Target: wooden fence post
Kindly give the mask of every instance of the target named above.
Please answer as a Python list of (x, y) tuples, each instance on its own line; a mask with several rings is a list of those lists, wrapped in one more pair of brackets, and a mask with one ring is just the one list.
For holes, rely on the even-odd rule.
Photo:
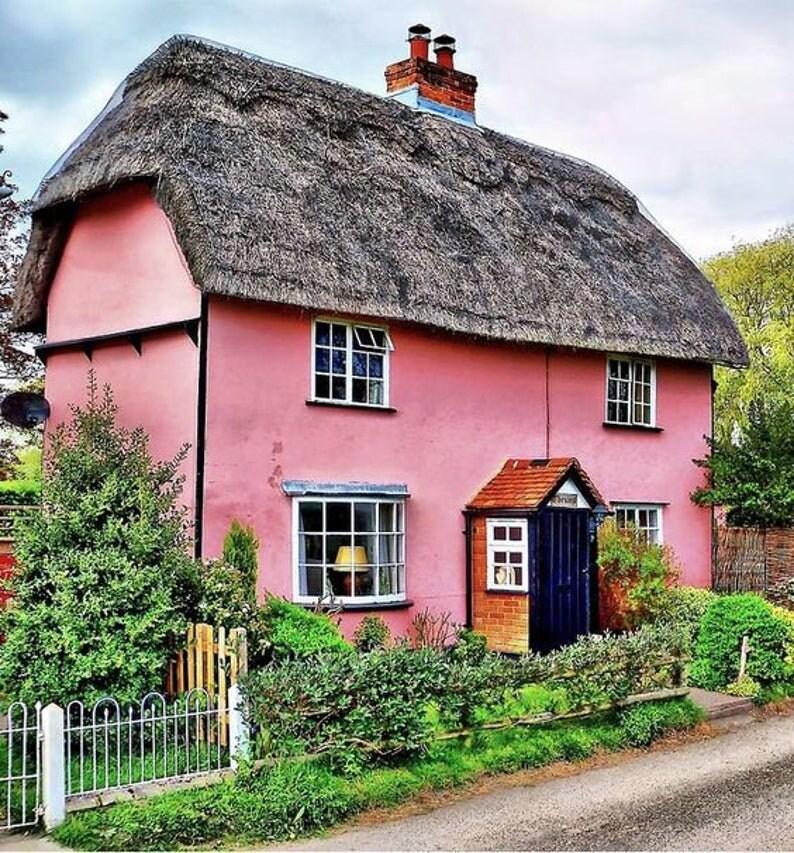
[(740, 655), (740, 663), (738, 675), (738, 681), (744, 678), (746, 671), (748, 654), (750, 649), (749, 639), (748, 635), (744, 635), (742, 639)]

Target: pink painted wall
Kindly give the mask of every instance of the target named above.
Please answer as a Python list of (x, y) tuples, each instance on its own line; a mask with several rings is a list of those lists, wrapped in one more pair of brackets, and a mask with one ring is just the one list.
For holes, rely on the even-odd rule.
[(191, 447), (181, 470), (185, 477), (182, 502), (187, 508), (189, 521), (193, 520), (195, 477), (196, 398), (198, 378), (197, 348), (186, 335), (169, 333), (144, 340), (141, 357), (128, 343), (116, 343), (96, 349), (91, 362), (80, 352), (68, 352), (52, 355), (47, 361), (45, 393), (52, 407), (48, 429), (68, 419), (70, 403), (84, 403), (89, 369), (93, 369), (99, 384), (110, 383), (119, 409), (119, 422), (131, 428), (143, 426), (150, 436), (150, 446), (153, 458), (163, 460), (172, 458), (183, 443), (190, 443)]
[[(108, 333), (197, 317), (200, 311), (200, 294), (192, 283), (182, 255), (176, 245), (169, 222), (144, 185), (132, 185), (85, 202), (78, 211), (48, 298), (48, 343)], [(160, 459), (171, 458), (185, 441), (193, 445), (182, 469), (186, 479), (183, 496), (192, 521), (195, 483), (196, 402), (198, 383), (198, 349), (184, 332), (168, 332), (145, 338), (140, 356), (127, 341), (97, 346), (90, 362), (82, 352), (72, 351), (50, 355), (46, 368), (46, 394), (52, 409), (48, 429), (69, 418), (68, 404), (84, 401), (89, 370), (93, 368), (99, 384), (110, 383), (120, 410), (120, 421), (131, 427), (142, 426), (150, 433), (153, 457)]]
[(197, 317), (200, 310), (200, 294), (194, 285), (167, 218), (152, 196), (148, 187), (142, 184), (132, 184), (87, 201), (80, 207), (51, 287), (48, 302), (47, 335), (49, 342), (79, 338)]
[[(465, 548), (461, 510), (471, 495), (511, 456), (545, 456), (545, 351), (481, 343), (406, 326), (392, 326), (391, 401), (397, 413), (308, 406), (310, 366), (310, 315), (215, 298), (210, 299), (205, 512), (205, 555), (217, 554), (229, 522), (235, 517), (252, 524), (262, 540), (261, 585), (288, 598), (292, 593), (291, 500), (281, 492), (282, 479), (351, 480), (406, 483), (412, 496), (407, 503), (407, 592), (416, 610), (385, 612), (394, 630), (403, 631), (418, 608), (449, 610), (457, 622), (465, 619)], [(699, 474), (690, 459), (702, 454), (710, 420), (710, 368), (662, 361), (658, 366), (658, 420), (662, 433), (604, 429), (604, 356), (596, 353), (554, 353), (550, 356), (550, 453), (577, 456), (608, 499), (669, 502), (664, 514), (665, 536), (685, 565), (685, 583), (707, 584), (709, 576), (709, 514), (690, 505), (688, 495)], [(360, 617), (350, 614), (345, 624), (350, 628)]]

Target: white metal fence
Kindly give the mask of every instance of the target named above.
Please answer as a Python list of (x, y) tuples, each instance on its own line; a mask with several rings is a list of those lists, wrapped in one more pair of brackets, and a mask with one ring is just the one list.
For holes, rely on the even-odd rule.
[(248, 751), (248, 732), (243, 718), (239, 688), (235, 683), (228, 692), (228, 702), (216, 703), (213, 695), (203, 688), (195, 688), (170, 702), (161, 693), (149, 693), (138, 703), (122, 707), (112, 697), (104, 698), (88, 707), (79, 701), (71, 702), (65, 710), (54, 704), (32, 708), (16, 701), (0, 720), (0, 831), (34, 826), (42, 816), (47, 829), (58, 825), (65, 817), (69, 801), (121, 789), (130, 790), (153, 782), (170, 782), (236, 768), (238, 758)]
[(125, 788), (149, 782), (171, 780), (228, 768), (231, 764), (228, 735), (229, 715), (227, 709), (215, 707), (211, 695), (205, 689), (195, 688), (170, 704), (161, 693), (150, 692), (140, 703), (122, 708), (112, 697), (103, 698), (88, 709), (79, 701), (67, 705), (64, 725), (66, 797)]
[(10, 705), (0, 724), (0, 829), (7, 830), (31, 826), (37, 823), (40, 811), (40, 755), (39, 742), (40, 738), (41, 708), (39, 703), (32, 709), (20, 701)]

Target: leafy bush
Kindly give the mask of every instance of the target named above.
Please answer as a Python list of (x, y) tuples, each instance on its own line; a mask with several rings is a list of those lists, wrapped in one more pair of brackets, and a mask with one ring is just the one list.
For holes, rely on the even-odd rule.
[(787, 608), (776, 605), (772, 605), (773, 612), (778, 619), (786, 625), (787, 629), (787, 634), (785, 644), (785, 655), (784, 659), (787, 672), (787, 677), (794, 676), (794, 611)]
[(250, 668), (264, 667), (270, 660), (306, 656), (329, 651), (349, 651), (350, 647), (341, 635), (337, 625), (325, 614), (314, 613), (280, 598), (268, 594), (263, 605), (257, 603), (256, 591), (259, 543), (252, 528), (245, 526), (234, 520), (224, 539), (222, 558), (209, 561), (201, 567), (201, 599), (199, 605), (200, 619), (214, 625), (222, 625), (228, 628), (241, 627), (246, 629)]
[(636, 707), (618, 717), (609, 716), (591, 720), (481, 734), (468, 741), (437, 744), (426, 755), (399, 766), (371, 769), (353, 778), (341, 777), (314, 763), (283, 762), (259, 773), (245, 774), (210, 787), (174, 791), (140, 801), (124, 802), (101, 809), (74, 812), (53, 834), (57, 842), (86, 850), (156, 850), (187, 846), (214, 846), (285, 840), (320, 831), (365, 809), (395, 806), (425, 791), (444, 789), (471, 783), (483, 775), (539, 767), (561, 760), (580, 760), (600, 750), (613, 751), (631, 744), (646, 744), (670, 731), (692, 726), (702, 719), (702, 711), (686, 699)]
[(456, 634), (456, 642), (453, 648), (455, 658), (459, 660), (467, 660), (473, 663), (481, 661), (488, 655), (487, 644), (487, 640), (485, 636), (471, 629), (464, 627), (458, 627)]
[(654, 620), (656, 624), (676, 626), (684, 630), (693, 643), (697, 637), (702, 619), (710, 604), (717, 598), (717, 594), (708, 589), (682, 586), (675, 586), (667, 590), (664, 603), (660, 611)]
[(758, 698), (761, 692), (761, 686), (749, 676), (745, 675), (724, 687), (724, 692), (730, 695), (741, 697), (754, 699)]
[(336, 623), (327, 615), (309, 611), (302, 607), (275, 596), (268, 594), (260, 616), (274, 657), (281, 660), (309, 657), (320, 653), (339, 652), (349, 652), (352, 647), (342, 636)]
[(710, 604), (703, 618), (690, 671), (691, 683), (707, 689), (718, 690), (735, 681), (738, 675), (742, 637), (748, 635), (750, 644), (750, 651), (748, 656), (747, 675), (762, 685), (785, 679), (790, 672), (785, 660), (790, 634), (788, 624), (775, 613), (771, 605), (756, 594), (737, 594), (719, 597)]
[(614, 597), (622, 612), (617, 614), (620, 623), (610, 626), (615, 628), (636, 627), (642, 622), (655, 617), (663, 610), (670, 587), (676, 580), (678, 572), (669, 549), (645, 541), (633, 531), (619, 529), (611, 519), (599, 529), (598, 554), (598, 563), (603, 584), (616, 590)]
[(565, 688), (551, 688), (537, 684), (529, 684), (519, 688), (507, 689), (503, 692), (501, 701), (475, 708), (474, 722), (479, 724), (508, 719), (515, 720), (537, 716), (547, 713), (558, 715), (567, 712), (572, 708)]
[(0, 650), (0, 684), (8, 698), (64, 704), (75, 698), (88, 702), (108, 693), (123, 702), (139, 700), (147, 691), (161, 686), (165, 667), (177, 639), (182, 637), (188, 620), (194, 617), (197, 600), (197, 574), (189, 556), (184, 513), (180, 500), (182, 484), (179, 468), (185, 456), (185, 448), (168, 462), (153, 461), (144, 430), (123, 428), (116, 423), (117, 409), (108, 386), (101, 395), (91, 374), (85, 407), (72, 406), (72, 419), (51, 433), (46, 459), (42, 511), (22, 515), (17, 521), (15, 551), (18, 563), (11, 606), (2, 615), (0, 630), (6, 639)]
[(264, 622), (262, 609), (256, 601), (254, 588), (248, 575), (221, 559), (207, 562), (200, 567), (201, 595), (198, 609), (200, 620), (215, 626), (223, 626), (228, 629), (241, 627), (246, 629), (249, 667), (257, 667), (265, 664), (269, 657), (270, 644)]
[(361, 621), (354, 632), (353, 641), (356, 648), (362, 653), (385, 648), (389, 645), (391, 638), (391, 633), (388, 626), (382, 618), (376, 615), (367, 615)]
[(626, 745), (638, 747), (646, 747), (663, 734), (671, 731), (685, 729), (705, 719), (705, 711), (687, 699), (674, 702), (648, 702), (632, 706), (619, 713), (619, 723), (623, 731)]

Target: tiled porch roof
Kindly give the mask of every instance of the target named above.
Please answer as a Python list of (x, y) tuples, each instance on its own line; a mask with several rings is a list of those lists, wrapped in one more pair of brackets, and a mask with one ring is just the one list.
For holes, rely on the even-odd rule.
[(590, 498), (598, 505), (606, 503), (575, 457), (558, 457), (549, 459), (508, 459), (502, 468), (474, 497), (467, 505), (467, 509), (538, 509), (570, 475), (584, 488), (585, 497)]

